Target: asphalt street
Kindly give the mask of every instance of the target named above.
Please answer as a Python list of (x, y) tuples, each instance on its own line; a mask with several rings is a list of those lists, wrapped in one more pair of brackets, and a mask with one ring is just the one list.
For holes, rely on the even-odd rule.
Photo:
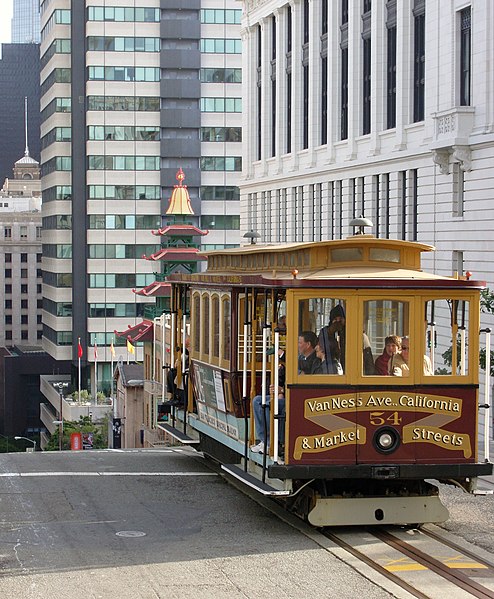
[(0, 454), (0, 597), (29, 599), (73, 599), (78, 598), (127, 599), (250, 598), (353, 597), (379, 598), (392, 596), (380, 586), (365, 578), (242, 493), (211, 470), (201, 457), (182, 449), (115, 452), (103, 451)]

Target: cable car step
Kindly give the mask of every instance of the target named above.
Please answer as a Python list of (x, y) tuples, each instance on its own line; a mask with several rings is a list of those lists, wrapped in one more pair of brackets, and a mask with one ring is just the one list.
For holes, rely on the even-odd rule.
[(156, 425), (163, 430), (177, 440), (183, 444), (191, 445), (200, 443), (199, 439), (194, 439), (185, 434), (178, 429), (169, 425), (162, 423)]
[(279, 490), (263, 482), (251, 474), (245, 471), (240, 467), (234, 464), (222, 464), (221, 468), (229, 474), (243, 483), (266, 496), (287, 496), (292, 493), (288, 490)]

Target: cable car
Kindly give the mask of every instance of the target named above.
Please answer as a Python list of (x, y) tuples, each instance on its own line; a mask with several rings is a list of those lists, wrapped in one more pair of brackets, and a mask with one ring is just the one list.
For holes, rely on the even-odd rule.
[[(435, 248), (418, 242), (376, 238), (362, 233), (340, 240), (272, 245), (251, 245), (207, 252), (208, 270), (197, 274), (171, 274), (173, 341), (181, 355), (188, 335), (190, 343), (187, 369), (183, 359), (178, 378), (185, 377), (186, 405), (174, 408), (173, 421), (165, 429), (184, 442), (196, 443), (197, 448), (216, 460), (231, 475), (265, 495), (272, 496), (316, 526), (386, 524), (415, 524), (444, 521), (449, 517), (430, 478), (474, 492), (478, 476), (490, 474), (488, 420), (485, 416), (484, 454), (479, 456), (479, 410), (489, 411), (488, 383), (485, 403), (479, 406), (480, 293), (486, 284), (462, 277), (440, 276), (421, 270), (421, 255)], [(490, 349), (488, 332), (485, 342)]]

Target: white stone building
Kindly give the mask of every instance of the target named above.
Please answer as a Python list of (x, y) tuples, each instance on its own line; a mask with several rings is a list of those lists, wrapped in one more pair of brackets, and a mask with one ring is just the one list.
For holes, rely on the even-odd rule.
[(244, 116), (244, 171), (241, 186), (241, 230), (256, 229), (261, 235), (261, 242), (330, 239), (350, 234), (349, 221), (362, 213), (374, 222), (374, 235), (427, 242), (437, 247), (437, 252), (424, 263), (440, 274), (469, 271), (494, 289), (493, 233), (494, 205), (492, 198), (494, 155), (494, 72), (491, 65), (494, 52), (494, 4), (488, 0), (334, 0), (296, 0), (291, 2), (246, 0), (243, 22), (245, 111)]

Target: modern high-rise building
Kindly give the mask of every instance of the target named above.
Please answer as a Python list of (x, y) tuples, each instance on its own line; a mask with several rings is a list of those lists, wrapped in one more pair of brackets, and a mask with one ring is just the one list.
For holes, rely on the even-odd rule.
[(0, 111), (0, 182), (3, 183), (4, 179), (11, 176), (13, 163), (23, 154), (25, 145), (24, 128), (25, 130), (24, 113), (25, 96), (28, 98), (28, 109), (29, 133), (28, 142), (31, 156), (38, 161), (40, 157), (40, 94), (39, 77), (40, 69), (39, 44), (3, 44), (0, 62), (0, 88), (1, 92)]
[(241, 4), (235, 0), (210, 0), (204, 8), (199, 0), (121, 0), (113, 4), (87, 0), (76, 1), (41, 2), (41, 91), (42, 137), (44, 348), (57, 359), (72, 359), (76, 365), (79, 337), (84, 350), (84, 361), (94, 361), (93, 345), (98, 345), (98, 388), (110, 381), (110, 345), (116, 331), (141, 321), (143, 314), (153, 316), (154, 300), (132, 293), (155, 280), (152, 263), (140, 258), (156, 251), (160, 245), (150, 241), (149, 231), (160, 228), (177, 170), (183, 168), (194, 212), (194, 224), (211, 231), (207, 238), (208, 247), (238, 244), (240, 239), (238, 178), (241, 167), (241, 47), (240, 32)]
[(13, 0), (13, 17), (11, 23), (11, 39), (12, 43), (34, 43), (39, 44), (40, 40), (40, 4), (39, 0)]

